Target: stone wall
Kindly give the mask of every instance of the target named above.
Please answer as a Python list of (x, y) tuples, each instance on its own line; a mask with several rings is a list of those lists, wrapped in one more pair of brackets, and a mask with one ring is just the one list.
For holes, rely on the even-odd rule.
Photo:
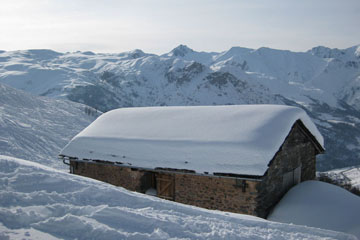
[[(174, 180), (174, 185), (173, 200), (182, 203), (210, 209), (214, 209), (246, 214), (255, 215), (257, 188), (258, 181), (245, 180), (233, 178), (216, 176), (206, 176), (182, 173), (156, 173), (152, 176), (161, 177), (165, 175), (171, 176)], [(117, 186), (121, 186), (129, 190), (144, 193), (149, 187), (154, 187), (154, 183), (151, 183), (151, 178), (152, 172), (113, 165), (114, 164), (104, 164), (78, 161), (80, 162), (70, 161), (71, 165), (73, 169), (73, 173), (79, 175), (88, 177), (109, 183)]]
[(283, 181), (284, 174), (293, 170), (301, 166), (301, 182), (303, 181), (315, 179), (315, 174), (316, 170), (315, 166), (316, 162), (316, 149), (310, 139), (302, 129), (301, 125), (297, 122), (293, 127), (283, 144), (271, 162), (267, 172), (263, 178), (263, 181), (258, 186), (259, 195), (257, 201), (258, 203), (256, 211), (256, 215), (265, 218), (273, 206), (278, 203), (282, 197), (291, 187), (291, 186), (284, 188)]
[[(212, 177), (187, 174), (176, 174), (175, 179), (175, 201), (182, 203), (201, 207), (209, 209), (213, 209), (253, 215), (255, 214), (257, 191), (257, 181), (242, 180), (234, 178), (220, 177)], [(245, 184), (244, 193), (243, 190), (243, 184)]]
[(147, 179), (146, 172), (135, 169), (127, 168), (118, 166), (111, 164), (103, 164), (88, 162), (79, 162), (71, 161), (70, 163), (73, 168), (73, 173), (79, 175), (95, 179), (112, 184), (116, 186), (121, 186), (127, 189), (132, 191), (143, 192), (143, 189), (146, 188), (146, 177)]

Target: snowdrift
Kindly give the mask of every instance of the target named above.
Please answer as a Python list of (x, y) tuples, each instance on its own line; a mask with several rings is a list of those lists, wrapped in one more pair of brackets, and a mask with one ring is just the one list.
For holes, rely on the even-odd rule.
[(31, 162), (10, 157), (0, 156), (0, 239), (127, 239), (278, 239), (350, 239), (355, 240), (353, 236), (342, 233), (300, 226), (272, 222), (249, 216), (211, 211), (167, 201), (136, 193), (93, 180), (72, 175)]
[(353, 234), (360, 238), (360, 198), (344, 189), (334, 185), (318, 181), (306, 181), (296, 186), (289, 191), (275, 208), (268, 218), (269, 220), (273, 221), (303, 225), (344, 232)]

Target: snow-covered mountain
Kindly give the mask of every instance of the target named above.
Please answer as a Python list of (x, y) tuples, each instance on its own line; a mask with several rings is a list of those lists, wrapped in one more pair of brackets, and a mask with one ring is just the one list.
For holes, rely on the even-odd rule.
[(360, 166), (353, 166), (355, 167), (350, 167), (339, 169), (337, 169), (325, 172), (319, 172), (318, 174), (318, 178), (322, 181), (329, 182), (339, 186), (341, 186), (356, 194), (360, 195)]
[(0, 153), (26, 159), (59, 169), (68, 169), (57, 157), (58, 153), (67, 143), (70, 139), (94, 120), (98, 114), (95, 110), (85, 105), (69, 101), (57, 100), (45, 97), (34, 96), (28, 93), (0, 84)]
[(103, 111), (119, 107), (140, 106), (245, 104), (271, 103), (293, 105), (303, 107), (313, 119), (324, 136), (327, 152), (318, 163), (318, 170), (324, 170), (360, 164), (360, 128), (360, 45), (342, 50), (317, 47), (305, 52), (294, 52), (265, 48), (253, 49), (234, 47), (227, 51), (218, 53), (197, 52), (181, 44), (168, 53), (162, 55), (148, 54), (138, 50), (117, 54), (97, 54), (90, 52), (60, 53), (49, 50), (30, 50), (6, 52), (0, 52), (0, 81), (9, 85), (37, 95), (68, 99), (77, 102), (83, 103)]

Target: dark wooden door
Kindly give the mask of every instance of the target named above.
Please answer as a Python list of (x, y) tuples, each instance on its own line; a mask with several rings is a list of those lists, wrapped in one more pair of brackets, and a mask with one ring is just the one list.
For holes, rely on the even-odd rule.
[(171, 200), (174, 200), (174, 176), (169, 174), (158, 173), (157, 175), (156, 173), (156, 180), (157, 192), (157, 196), (163, 198)]
[(293, 170), (283, 174), (283, 187), (284, 191), (286, 191), (290, 189), (293, 186), (301, 182), (301, 164), (300, 166)]

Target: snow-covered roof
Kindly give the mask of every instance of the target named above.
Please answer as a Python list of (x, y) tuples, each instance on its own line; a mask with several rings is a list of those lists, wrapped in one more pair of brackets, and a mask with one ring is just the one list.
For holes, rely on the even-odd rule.
[(262, 176), (267, 169), (268, 164), (280, 147), (289, 133), (294, 123), (300, 119), (316, 139), (323, 147), (323, 139), (316, 127), (304, 111), (299, 108), (281, 105), (232, 105), (230, 106), (157, 107), (124, 108), (111, 111), (102, 115), (89, 126), (72, 139), (70, 143), (62, 150), (61, 155), (76, 157), (80, 159), (94, 159), (117, 162), (135, 167), (148, 168), (170, 168), (194, 170), (198, 173), (208, 172), (210, 174), (216, 172), (253, 175)]

